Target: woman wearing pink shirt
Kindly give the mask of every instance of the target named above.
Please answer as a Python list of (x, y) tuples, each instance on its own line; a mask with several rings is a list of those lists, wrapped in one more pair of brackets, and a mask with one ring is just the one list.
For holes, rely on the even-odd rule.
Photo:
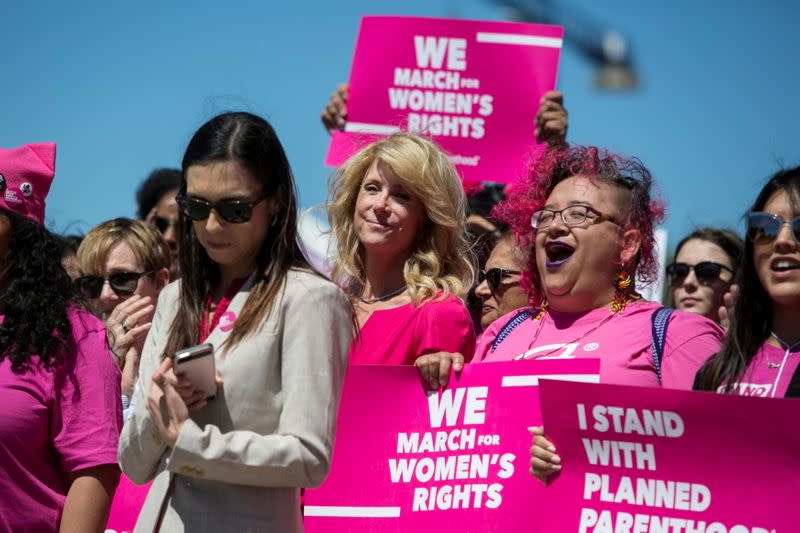
[[(636, 159), (626, 159), (593, 147), (574, 147), (548, 151), (534, 166), (528, 179), (516, 187), (499, 209), (499, 216), (509, 222), (517, 234), (520, 246), (533, 249), (523, 274), (523, 284), (528, 290), (532, 306), (501, 317), (480, 336), (474, 360), (483, 362), (524, 359), (599, 357), (601, 383), (690, 389), (698, 367), (720, 346), (722, 332), (716, 324), (701, 316), (678, 311), (664, 312), (658, 303), (645, 301), (636, 291), (635, 276), (647, 283), (657, 275), (654, 228), (663, 215), (663, 205), (651, 198), (652, 177), (647, 169)], [(543, 476), (560, 468), (550, 442), (544, 438), (542, 428), (534, 428), (534, 445), (532, 449), (532, 474)], [(432, 385), (439, 386), (451, 360), (458, 371), (464, 359), (452, 354), (437, 354), (418, 359), (417, 365)], [(661, 341), (654, 340), (653, 330), (658, 330)]]
[[(498, 209), (498, 215), (509, 223), (518, 236), (518, 245), (533, 250), (523, 271), (522, 285), (527, 289), (532, 306), (500, 317), (479, 337), (474, 361), (486, 362), (521, 359), (596, 357), (601, 359), (600, 381), (604, 383), (690, 389), (697, 369), (720, 347), (722, 332), (716, 324), (698, 315), (674, 311), (668, 316), (657, 303), (644, 301), (636, 291), (634, 277), (647, 282), (657, 277), (654, 228), (663, 216), (663, 205), (651, 198), (652, 175), (637, 159), (626, 159), (589, 146), (549, 150), (536, 164), (527, 180), (519, 184)], [(434, 388), (444, 383), (451, 364), (459, 371), (464, 360), (459, 354), (433, 354), (418, 360), (417, 365)], [(663, 349), (654, 355), (653, 344), (654, 320), (663, 332)]]
[(329, 216), (337, 246), (333, 276), (345, 289), (354, 304), (357, 333), (350, 350), (349, 362), (355, 364), (412, 364), (420, 354), (442, 351), (458, 351), (471, 358), (475, 339), (471, 318), (461, 299), (471, 286), (475, 274), (465, 235), (465, 193), (454, 168), (434, 143), (418, 135), (398, 133), (369, 145), (347, 161), (334, 178)]
[(108, 349), (103, 323), (71, 304), (75, 289), (60, 261), (60, 247), (55, 237), (44, 228), (45, 199), (54, 175), (56, 146), (52, 143), (39, 143), (8, 150), (0, 148), (0, 406), (0, 532), (103, 532), (109, 506), (119, 478), (116, 450), (121, 424), (120, 373)]
[(800, 396), (800, 373), (797, 368), (800, 361), (800, 166), (775, 174), (765, 185), (747, 215), (747, 238), (741, 267), (737, 280), (740, 290), (731, 314), (731, 323), (721, 351), (707, 363), (698, 374), (696, 385), (700, 389), (745, 395), (767, 397)]

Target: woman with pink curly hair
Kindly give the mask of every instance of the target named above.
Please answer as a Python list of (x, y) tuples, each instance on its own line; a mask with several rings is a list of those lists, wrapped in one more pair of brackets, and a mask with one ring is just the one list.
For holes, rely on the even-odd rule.
[[(636, 278), (649, 283), (657, 274), (654, 227), (664, 216), (663, 203), (651, 198), (652, 176), (638, 159), (629, 159), (592, 147), (567, 147), (546, 152), (527, 177), (498, 209), (498, 216), (512, 226), (522, 247), (533, 250), (524, 269), (522, 282), (530, 297), (531, 306), (499, 318), (480, 336), (473, 361), (497, 361), (522, 359), (596, 357), (601, 359), (600, 381), (604, 383), (690, 389), (696, 372), (708, 357), (718, 351), (723, 331), (713, 322), (698, 315), (663, 309), (658, 303), (643, 300), (636, 290)], [(540, 478), (559, 469), (559, 461), (541, 428), (533, 429), (532, 473)], [(456, 354), (435, 354), (418, 358), (417, 365), (434, 387), (451, 365), (458, 371), (464, 361)]]

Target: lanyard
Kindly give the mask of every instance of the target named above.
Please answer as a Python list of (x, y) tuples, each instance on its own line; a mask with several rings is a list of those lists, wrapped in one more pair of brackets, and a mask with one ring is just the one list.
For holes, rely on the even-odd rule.
[[(201, 320), (198, 344), (203, 343), (214, 329), (216, 328), (221, 318), (226, 312), (231, 301), (245, 283), (247, 278), (241, 278), (233, 281), (226, 291), (214, 310), (213, 315), (209, 312), (212, 304), (212, 296), (210, 293), (206, 300)], [(209, 324), (208, 317), (211, 314), (211, 319)]]

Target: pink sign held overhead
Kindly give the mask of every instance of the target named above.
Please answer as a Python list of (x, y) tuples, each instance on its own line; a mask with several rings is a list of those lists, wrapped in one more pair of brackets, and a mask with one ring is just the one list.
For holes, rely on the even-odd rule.
[(543, 516), (542, 532), (612, 533), (619, 532), (642, 533), (658, 532), (681, 533), (786, 533), (798, 531), (800, 508), (797, 504), (797, 492), (800, 487), (800, 435), (800, 401), (746, 397), (698, 392), (595, 384), (543, 381), (540, 387), (542, 412), (546, 434), (554, 443), (562, 460), (562, 471), (550, 481), (544, 492), (546, 512)]
[(426, 392), (414, 366), (349, 366), (341, 402), (330, 476), (319, 489), (305, 491), (305, 528), (308, 533), (444, 531), (507, 532), (530, 526), (540, 515), (539, 501), (545, 488), (529, 474), (530, 425), (539, 424), (538, 382), (544, 377), (597, 382), (599, 378), (599, 359), (528, 361), (468, 365), (442, 392)]
[(535, 143), (534, 122), (541, 96), (555, 86), (563, 33), (562, 27), (531, 24), (385, 16), (368, 16), (361, 20), (349, 82), (348, 121), (344, 132), (334, 132), (325, 164), (337, 166), (366, 144), (380, 137), (401, 130), (430, 134), (450, 156), (465, 183), (495, 182), (511, 183), (524, 173)]

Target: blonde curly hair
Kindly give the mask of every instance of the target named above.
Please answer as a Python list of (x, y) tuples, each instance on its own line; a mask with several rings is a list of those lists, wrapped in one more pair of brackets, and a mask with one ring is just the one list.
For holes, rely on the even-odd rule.
[(351, 296), (360, 295), (365, 283), (364, 250), (354, 230), (354, 221), (356, 200), (364, 178), (372, 164), (379, 161), (388, 166), (401, 181), (405, 189), (417, 197), (423, 205), (427, 220), (416, 243), (416, 247), (404, 264), (404, 276), (412, 300), (416, 305), (434, 298), (441, 292), (443, 297), (453, 295), (463, 299), (472, 286), (475, 277), (474, 256), (466, 238), (466, 198), (462, 184), (454, 168), (440, 148), (434, 142), (415, 134), (400, 132), (370, 144), (351, 157), (333, 176), (331, 182), (331, 197), (328, 207), (328, 217), (337, 245), (334, 260), (333, 276)]

